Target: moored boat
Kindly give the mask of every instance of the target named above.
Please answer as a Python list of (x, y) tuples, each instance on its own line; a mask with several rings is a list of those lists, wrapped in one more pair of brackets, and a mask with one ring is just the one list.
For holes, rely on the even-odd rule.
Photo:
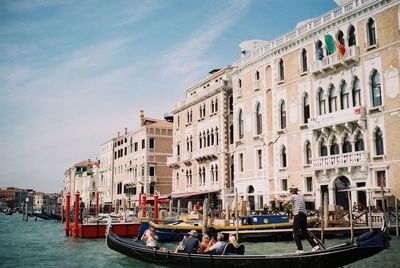
[[(157, 224), (153, 222), (148, 223), (152, 226), (156, 228), (157, 236), (159, 237), (159, 241), (181, 241), (186, 234), (191, 230), (195, 230), (201, 235), (203, 227), (202, 221), (198, 220), (192, 221), (178, 221), (173, 223), (167, 224)], [(238, 231), (251, 230), (285, 229), (292, 228), (293, 222), (288, 220), (287, 218), (269, 217), (265, 216), (261, 218), (256, 216), (250, 216), (246, 218), (246, 224), (241, 225), (237, 226)], [(229, 225), (213, 224), (207, 228), (209, 234), (213, 235), (217, 232), (227, 232), (236, 230), (236, 225)], [(309, 218), (308, 223), (309, 227), (311, 227), (319, 220), (316, 218)]]
[(171, 267), (217, 267), (221, 268), (226, 267), (250, 267), (254, 268), (263, 267), (322, 267), (326, 268), (333, 267), (339, 267), (367, 258), (376, 254), (389, 247), (389, 238), (386, 231), (371, 231), (359, 237), (354, 244), (347, 243), (336, 246), (320, 251), (297, 254), (256, 255), (240, 255), (227, 253), (222, 255), (216, 255), (208, 253), (178, 253), (167, 250), (157, 250), (153, 248), (146, 247), (142, 241), (119, 237), (109, 228), (107, 236), (106, 243), (109, 248), (130, 257), (146, 262), (155, 263), (159, 265)]

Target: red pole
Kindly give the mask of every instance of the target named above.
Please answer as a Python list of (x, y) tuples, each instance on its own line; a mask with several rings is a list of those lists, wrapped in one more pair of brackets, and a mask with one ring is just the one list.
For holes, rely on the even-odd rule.
[(158, 201), (159, 197), (157, 193), (155, 193), (154, 196), (154, 222), (157, 223), (158, 223)]
[(146, 218), (146, 195), (144, 194), (142, 194), (142, 218)]
[(78, 227), (79, 213), (79, 199), (80, 193), (77, 191), (75, 194), (74, 212), (74, 220), (73, 233), (73, 237), (74, 237), (78, 236), (78, 232), (79, 226)]
[(69, 236), (70, 226), (70, 198), (71, 196), (69, 192), (67, 192), (66, 197), (66, 210), (65, 233), (66, 236)]
[(96, 216), (98, 216), (99, 212), (99, 192), (96, 192)]

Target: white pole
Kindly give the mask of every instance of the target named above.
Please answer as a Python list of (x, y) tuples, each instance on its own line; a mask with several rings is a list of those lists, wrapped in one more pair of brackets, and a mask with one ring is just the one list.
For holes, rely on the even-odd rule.
[(396, 196), (395, 199), (395, 211), (396, 227), (396, 237), (399, 237), (399, 224), (398, 209), (398, 200)]
[(236, 238), (239, 243), (238, 229), (239, 221), (238, 204), (238, 193), (236, 188), (235, 191), (235, 209), (236, 225), (235, 223), (236, 227)]

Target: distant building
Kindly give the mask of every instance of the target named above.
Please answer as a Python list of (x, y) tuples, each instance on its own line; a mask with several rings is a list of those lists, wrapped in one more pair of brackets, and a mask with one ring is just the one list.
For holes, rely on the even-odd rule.
[(99, 160), (98, 179), (98, 183), (99, 201), (102, 206), (112, 206), (113, 181), (113, 158), (114, 152), (113, 154), (114, 139), (106, 142), (101, 145), (100, 146)]

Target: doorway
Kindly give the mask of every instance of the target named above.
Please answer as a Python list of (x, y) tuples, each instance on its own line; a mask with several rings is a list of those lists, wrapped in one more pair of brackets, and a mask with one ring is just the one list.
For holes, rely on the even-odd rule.
[(341, 190), (348, 189), (350, 185), (350, 183), (347, 177), (345, 176), (339, 176), (335, 181), (335, 189), (336, 205), (341, 206), (345, 209), (343, 210), (347, 210), (349, 209), (348, 196), (349, 192), (341, 192)]

